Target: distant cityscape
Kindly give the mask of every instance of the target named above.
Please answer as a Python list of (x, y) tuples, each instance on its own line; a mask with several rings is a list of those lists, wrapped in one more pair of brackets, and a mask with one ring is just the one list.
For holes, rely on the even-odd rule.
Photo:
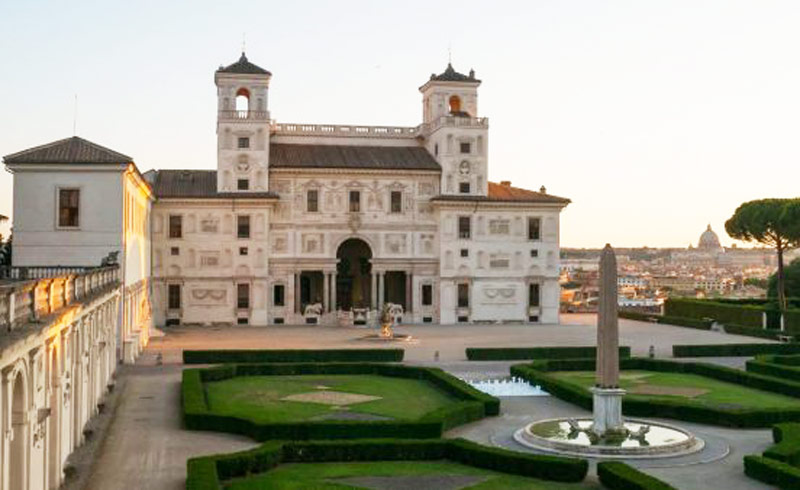
[[(716, 232), (709, 226), (701, 234), (696, 246), (690, 245), (686, 248), (616, 248), (618, 263), (619, 306), (644, 311), (659, 311), (667, 297), (676, 296), (706, 298), (762, 298), (766, 296), (768, 279), (777, 269), (777, 257), (773, 248), (755, 248), (723, 247)], [(598, 295), (598, 265), (601, 249), (585, 249), (561, 248), (561, 312), (585, 312), (596, 311)], [(796, 250), (786, 256), (786, 264), (799, 257), (800, 252)]]

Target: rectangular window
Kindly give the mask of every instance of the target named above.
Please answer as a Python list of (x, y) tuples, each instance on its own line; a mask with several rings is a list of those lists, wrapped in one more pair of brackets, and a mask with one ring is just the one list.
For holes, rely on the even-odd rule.
[(250, 147), (249, 142), (249, 137), (239, 137), (238, 140), (238, 148), (241, 149), (246, 149)]
[(391, 213), (402, 213), (402, 192), (398, 191), (392, 191), (390, 195), (391, 201)]
[(239, 250), (239, 254), (242, 256), (247, 256), (249, 251), (247, 247), (240, 247)]
[(80, 193), (79, 189), (59, 189), (58, 196), (59, 205), (58, 226), (61, 227), (79, 227), (79, 211)]
[(471, 218), (468, 216), (461, 216), (458, 220), (458, 235), (460, 239), (471, 239)]
[(360, 212), (360, 191), (350, 191), (349, 196), (349, 208), (350, 212)]
[(531, 283), (529, 286), (529, 307), (540, 307), (540, 285), (537, 283)]
[(461, 249), (460, 252), (460, 256), (464, 258), (469, 257), (469, 250), (467, 249)]
[(171, 247), (170, 252), (172, 256), (178, 256), (179, 254), (179, 247)]
[(433, 304), (433, 288), (431, 284), (422, 284), (422, 306), (429, 306)]
[(249, 284), (244, 283), (237, 285), (237, 307), (240, 309), (248, 309), (250, 305), (250, 291)]
[(249, 190), (249, 180), (247, 179), (238, 179), (237, 182), (237, 189), (240, 190)]
[(285, 306), (285, 286), (281, 284), (273, 285), (273, 306)]
[(469, 194), (470, 192), (470, 183), (468, 182), (461, 182), (459, 185), (459, 192), (463, 194)]
[(181, 286), (178, 284), (169, 284), (168, 287), (168, 309), (181, 309)]
[(530, 254), (531, 257), (533, 258), (537, 258), (538, 256), (538, 249), (531, 249)]
[(540, 240), (540, 229), (541, 223), (540, 218), (536, 217), (528, 217), (528, 240)]
[(237, 238), (250, 238), (250, 215), (237, 215)]
[(465, 283), (460, 283), (462, 284), (458, 284), (457, 295), (458, 293), (457, 304), (459, 308), (464, 308), (469, 307), (469, 284)]
[(307, 212), (319, 212), (318, 199), (319, 197), (317, 189), (307, 190)]
[(169, 238), (182, 238), (182, 215), (169, 215)]
[(460, 145), (460, 152), (463, 154), (469, 154), (471, 151), (471, 144), (468, 142), (461, 142)]

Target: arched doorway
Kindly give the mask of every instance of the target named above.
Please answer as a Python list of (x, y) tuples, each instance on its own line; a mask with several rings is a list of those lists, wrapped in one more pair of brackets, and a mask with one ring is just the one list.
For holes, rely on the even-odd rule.
[(20, 371), (16, 376), (13, 382), (11, 411), (13, 436), (10, 451), (10, 489), (21, 489), (26, 488), (26, 462), (27, 430), (25, 417), (26, 407), (25, 399), (26, 392), (24, 384), (25, 380), (23, 373)]
[(343, 310), (349, 310), (353, 308), (371, 308), (371, 262), (372, 254), (371, 249), (365, 241), (354, 237), (343, 242), (337, 250), (337, 269), (336, 296), (337, 306)]

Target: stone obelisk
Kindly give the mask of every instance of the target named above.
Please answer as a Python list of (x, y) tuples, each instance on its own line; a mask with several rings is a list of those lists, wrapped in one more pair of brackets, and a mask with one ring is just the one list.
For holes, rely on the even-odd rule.
[(607, 434), (617, 434), (625, 432), (622, 416), (622, 398), (626, 391), (619, 388), (619, 355), (618, 310), (617, 264), (615, 254), (611, 246), (607, 244), (602, 251), (599, 266), (599, 302), (597, 336), (596, 384), (593, 390), (593, 432), (601, 437)]

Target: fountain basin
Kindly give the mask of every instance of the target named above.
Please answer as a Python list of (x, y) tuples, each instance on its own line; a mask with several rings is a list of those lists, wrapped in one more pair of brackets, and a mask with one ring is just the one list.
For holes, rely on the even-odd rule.
[(370, 334), (358, 338), (357, 340), (366, 341), (381, 342), (385, 343), (396, 342), (415, 342), (418, 341), (410, 335), (402, 334), (394, 334), (390, 336), (383, 336), (379, 334)]
[[(537, 421), (517, 431), (514, 436), (517, 442), (527, 447), (560, 454), (586, 457), (630, 459), (672, 457), (689, 454), (702, 450), (704, 442), (689, 432), (671, 425), (640, 420), (628, 419), (624, 424), (628, 434), (592, 441), (586, 431), (593, 425), (593, 419), (587, 418), (572, 419), (581, 430), (574, 430), (568, 418), (560, 418)], [(649, 426), (649, 431), (642, 436), (636, 434), (644, 426)]]

